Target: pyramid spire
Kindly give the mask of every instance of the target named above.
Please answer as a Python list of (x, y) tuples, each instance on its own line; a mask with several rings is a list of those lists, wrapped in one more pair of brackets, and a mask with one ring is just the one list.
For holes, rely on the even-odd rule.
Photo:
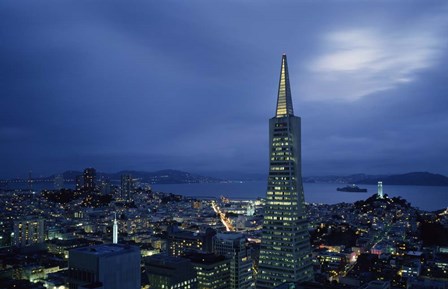
[(282, 56), (282, 61), (281, 65), (280, 78), (278, 92), (277, 106), (276, 113), (276, 117), (284, 117), (290, 115), (294, 115), (293, 110), (293, 106), (292, 102), (290, 85), (286, 54), (284, 53)]
[(256, 289), (271, 289), (287, 282), (296, 283), (312, 280), (314, 275), (311, 254), (312, 249), (309, 236), (301, 169), (301, 118), (294, 116), (288, 74), (286, 55), (282, 55), (282, 62), (276, 116), (269, 119), (269, 158), (270, 162), (264, 211), (263, 225), (261, 237), (258, 271), (256, 283)]

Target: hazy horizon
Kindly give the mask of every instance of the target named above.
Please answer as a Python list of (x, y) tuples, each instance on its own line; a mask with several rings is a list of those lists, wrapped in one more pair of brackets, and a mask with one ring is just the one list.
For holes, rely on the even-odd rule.
[[(116, 173), (129, 171), (150, 173), (167, 170), (173, 170), (190, 173), (196, 175), (207, 177), (230, 180), (241, 180), (237, 178), (239, 177), (242, 179), (248, 179), (253, 178), (255, 179), (269, 176), (268, 175), (268, 170), (264, 173), (236, 172), (229, 171), (223, 172), (200, 172), (189, 170), (181, 170), (166, 168), (162, 169), (150, 170), (141, 170), (137, 169), (133, 170), (101, 171), (97, 170), (97, 174), (116, 174)], [(304, 174), (303, 176), (304, 178), (315, 177), (333, 177), (331, 176), (345, 177), (357, 175), (362, 174), (369, 176), (392, 175), (399, 175), (411, 173), (428, 173), (442, 175), (448, 178), (448, 176), (438, 172), (430, 171), (409, 171), (405, 172), (392, 172), (378, 173), (370, 174), (362, 172), (357, 172), (345, 174), (316, 174), (312, 175)], [(78, 172), (82, 173), (85, 168), (79, 169), (69, 169), (62, 171), (54, 172), (46, 174), (43, 173), (31, 172), (24, 173), (11, 177), (0, 176), (0, 179), (4, 180), (17, 178), (22, 179), (27, 179), (31, 173), (32, 178), (43, 178), (52, 176), (62, 174), (66, 172)]]

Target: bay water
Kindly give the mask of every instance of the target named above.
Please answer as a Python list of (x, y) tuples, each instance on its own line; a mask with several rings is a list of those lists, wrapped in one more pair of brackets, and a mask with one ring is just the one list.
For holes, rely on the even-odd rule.
[[(156, 184), (152, 185), (153, 190), (162, 192), (178, 194), (188, 196), (207, 198), (216, 198), (222, 196), (232, 199), (251, 199), (264, 198), (266, 194), (267, 181), (250, 181), (248, 182), (203, 183), (193, 184)], [(444, 209), (448, 208), (448, 187), (438, 186), (404, 186), (383, 184), (383, 192), (390, 197), (401, 197), (411, 203), (412, 206), (428, 211)], [(366, 199), (377, 192), (377, 185), (358, 185), (362, 188), (366, 188), (369, 191), (365, 193), (349, 192), (340, 192), (336, 190), (339, 187), (345, 187), (347, 184), (319, 183), (304, 183), (305, 202), (312, 203), (334, 204), (343, 202), (352, 203), (358, 200), (362, 200)]]

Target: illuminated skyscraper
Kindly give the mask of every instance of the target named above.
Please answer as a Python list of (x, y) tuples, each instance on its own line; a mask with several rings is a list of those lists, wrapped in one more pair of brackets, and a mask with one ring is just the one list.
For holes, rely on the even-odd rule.
[(230, 289), (230, 265), (231, 259), (227, 258), (222, 255), (216, 255), (212, 253), (200, 253), (195, 252), (185, 255), (184, 257), (190, 260), (196, 272), (197, 276), (198, 285), (198, 289)]
[(308, 225), (305, 214), (304, 197), (301, 168), (301, 117), (294, 116), (289, 79), (286, 54), (282, 57), (276, 114), (269, 122), (269, 135), (270, 145), (269, 152), (270, 164), (266, 202), (264, 209), (264, 219), (259, 261), (258, 275), (256, 285), (261, 289), (274, 287), (285, 282), (297, 282), (311, 280), (314, 276), (310, 257), (311, 251), (308, 229)]
[(225, 232), (216, 234), (213, 241), (213, 249), (216, 254), (225, 256), (231, 259), (230, 264), (230, 286), (227, 288), (234, 289), (246, 289), (253, 288), (252, 262), (251, 249), (247, 243), (247, 241), (243, 234), (236, 232)]

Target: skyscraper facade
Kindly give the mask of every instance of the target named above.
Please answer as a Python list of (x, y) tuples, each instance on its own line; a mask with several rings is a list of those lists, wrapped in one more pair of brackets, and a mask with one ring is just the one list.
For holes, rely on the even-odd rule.
[(269, 151), (270, 165), (262, 235), (257, 280), (256, 284), (259, 289), (272, 288), (286, 282), (294, 282), (307, 281), (313, 279), (313, 272), (310, 255), (311, 249), (305, 210), (301, 166), (301, 118), (294, 115), (293, 109), (286, 54), (282, 58), (277, 102), (276, 115), (269, 122), (269, 136), (270, 144)]
[(217, 255), (212, 253), (201, 253), (193, 252), (183, 256), (190, 260), (196, 272), (197, 276), (198, 285), (198, 289), (230, 289), (230, 265), (231, 259), (221, 255)]
[(227, 288), (236, 289), (246, 289), (253, 288), (252, 259), (252, 249), (248, 246), (247, 241), (243, 234), (236, 232), (224, 232), (216, 234), (213, 239), (213, 249), (216, 254), (225, 256), (231, 259), (230, 264), (230, 286)]
[(181, 256), (188, 252), (195, 251), (199, 252), (200, 251), (209, 253), (212, 252), (212, 248), (213, 236), (216, 235), (216, 231), (212, 228), (208, 228), (203, 232), (197, 233), (192, 231), (184, 230), (179, 229), (177, 226), (170, 226), (167, 231), (167, 250), (169, 255), (174, 256)]
[(132, 176), (128, 174), (125, 174), (121, 176), (121, 197), (122, 199), (127, 201), (131, 201), (134, 188), (133, 180)]

